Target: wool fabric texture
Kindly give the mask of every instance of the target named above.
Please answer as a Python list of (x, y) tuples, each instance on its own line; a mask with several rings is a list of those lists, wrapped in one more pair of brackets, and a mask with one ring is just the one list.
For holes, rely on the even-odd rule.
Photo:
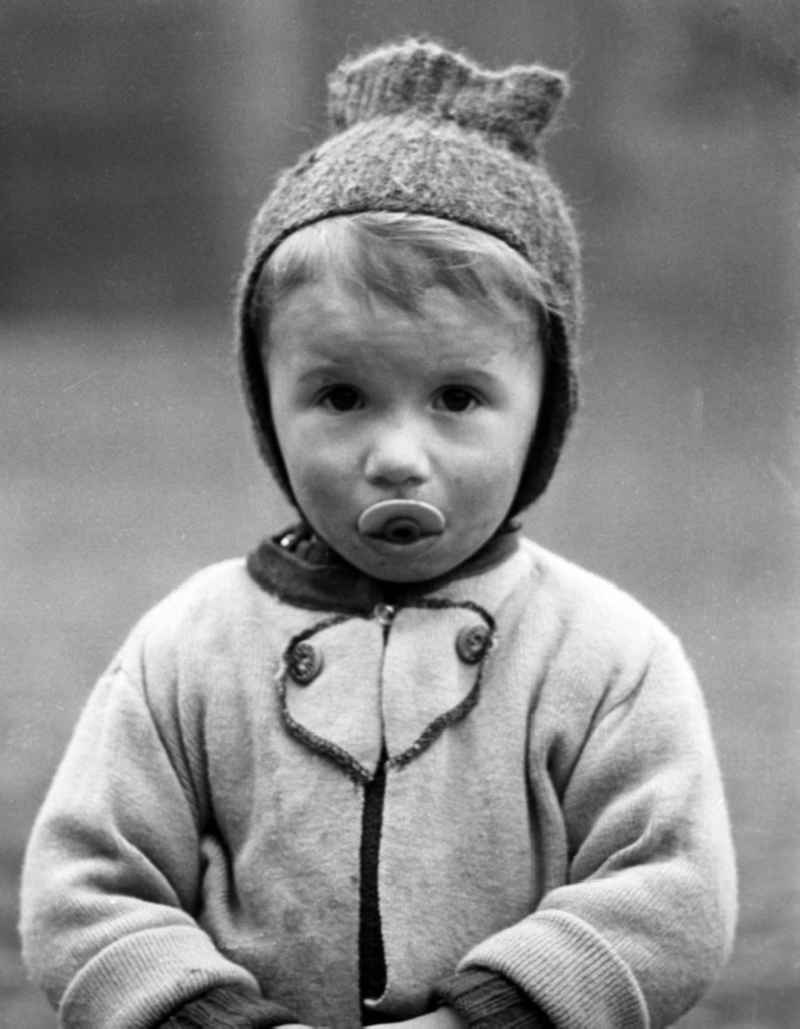
[[(323, 606), (308, 606), (306, 584), (317, 570), (270, 544), (249, 563), (229, 561), (196, 575), (141, 620), (91, 695), (33, 830), (22, 875), (21, 926), (25, 964), (59, 1010), (63, 1029), (158, 1025), (181, 1005), (221, 987), (283, 1006), (302, 1024), (346, 1029), (360, 1024), (359, 947), (364, 788), (351, 773), (355, 762), (372, 782), (386, 750), (386, 780), (378, 866), (387, 988), (373, 1010), (389, 1022), (422, 1014), (440, 999), (469, 1014), (469, 1025), (513, 1024), (525, 1001), (558, 1027), (656, 1029), (673, 1024), (709, 985), (730, 950), (735, 914), (735, 870), (725, 803), (702, 696), (679, 643), (655, 617), (613, 586), (525, 540), (499, 562), (398, 600), (388, 628), (385, 607), (331, 616), (339, 591)], [(492, 613), (498, 638), (479, 666), (463, 662), (456, 645), (462, 627), (481, 621), (478, 609)], [(302, 633), (322, 660), (311, 684), (292, 680), (284, 661), (287, 643)], [(268, 586), (278, 563), (294, 571), (297, 590), (282, 576), (279, 596)], [(497, 977), (480, 983), (476, 968)], [(477, 704), (460, 705), (477, 688)]]
[(160, 1025), (159, 1029), (271, 1029), (296, 1022), (295, 1016), (286, 1009), (262, 998), (245, 989), (218, 986), (180, 1008)]
[(325, 218), (368, 211), (404, 212), (433, 216), (479, 229), (503, 240), (528, 260), (539, 277), (544, 300), (549, 361), (538, 426), (510, 514), (517, 513), (541, 495), (553, 472), (578, 400), (574, 351), (580, 319), (581, 295), (578, 238), (564, 198), (542, 161), (542, 138), (568, 88), (565, 75), (541, 66), (516, 66), (492, 72), (434, 43), (410, 40), (380, 48), (341, 64), (329, 78), (328, 105), (331, 137), (282, 174), (252, 223), (239, 293), (239, 350), (243, 386), (261, 452), (287, 497), (294, 503), (288, 476), (275, 435), (257, 327), (255, 294), (260, 272), (272, 252), (290, 233)]

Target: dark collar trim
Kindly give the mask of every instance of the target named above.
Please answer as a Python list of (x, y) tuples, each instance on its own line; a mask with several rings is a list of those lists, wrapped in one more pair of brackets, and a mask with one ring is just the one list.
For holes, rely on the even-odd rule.
[(329, 550), (327, 559), (309, 561), (281, 545), (280, 540), (293, 530), (287, 530), (265, 540), (248, 555), (246, 565), (251, 578), (264, 590), (282, 601), (305, 609), (368, 616), (379, 603), (399, 605), (410, 603), (457, 580), (483, 572), (498, 565), (516, 551), (519, 541), (519, 527), (513, 524), (497, 533), (477, 553), (447, 574), (421, 583), (397, 584), (373, 579), (354, 568)]

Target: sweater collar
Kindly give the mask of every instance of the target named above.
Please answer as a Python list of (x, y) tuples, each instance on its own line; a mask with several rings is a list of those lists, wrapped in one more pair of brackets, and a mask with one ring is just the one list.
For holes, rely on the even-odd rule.
[(266, 539), (247, 556), (247, 569), (251, 577), (262, 589), (286, 602), (302, 608), (356, 614), (368, 614), (380, 603), (401, 605), (437, 591), (451, 582), (484, 572), (500, 564), (516, 551), (519, 544), (519, 526), (508, 522), (475, 554), (445, 575), (420, 583), (390, 583), (369, 577), (346, 562), (310, 532), (307, 526), (299, 524)]

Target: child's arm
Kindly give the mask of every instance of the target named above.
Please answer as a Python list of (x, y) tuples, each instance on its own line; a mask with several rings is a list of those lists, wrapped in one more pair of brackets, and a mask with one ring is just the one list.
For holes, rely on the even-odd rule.
[(617, 667), (609, 673), (607, 687), (581, 739), (551, 731), (548, 740), (537, 735), (537, 725), (558, 724), (557, 704), (574, 703), (569, 678), (562, 679), (558, 691), (542, 695), (533, 723), (530, 758), (532, 778), (551, 781), (563, 811), (565, 882), (546, 891), (535, 913), (473, 947), (459, 968), (485, 968), (506, 976), (541, 1008), (556, 1025), (597, 1025), (664, 1026), (676, 1020), (705, 991), (730, 951), (735, 918), (735, 871), (726, 809), (703, 701), (688, 663), (675, 639), (661, 629), (651, 653), (639, 671)]
[[(84, 1029), (114, 1025), (159, 1025), (184, 1004), (217, 987), (225, 987), (255, 1004), (265, 1004), (251, 973), (223, 956), (191, 915), (199, 906), (202, 866), (200, 829), (209, 817), (206, 798), (197, 782), (197, 755), (191, 756), (192, 738), (180, 732), (178, 712), (169, 713), (169, 693), (165, 688), (154, 703), (155, 682), (169, 683), (176, 679), (167, 659), (160, 655), (150, 661), (144, 633), (135, 633), (118, 660), (99, 682), (86, 705), (32, 832), (24, 866), (21, 902), (21, 929), (24, 957), (33, 977), (59, 1012), (62, 1026)], [(296, 1022), (292, 1013), (271, 1005), (272, 1024)]]

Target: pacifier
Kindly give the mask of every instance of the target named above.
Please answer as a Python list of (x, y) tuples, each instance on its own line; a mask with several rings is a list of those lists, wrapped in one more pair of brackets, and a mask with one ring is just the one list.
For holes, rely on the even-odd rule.
[(382, 500), (368, 507), (358, 517), (357, 527), (360, 534), (397, 544), (409, 544), (414, 543), (424, 536), (441, 534), (445, 527), (445, 517), (437, 507), (422, 501), (402, 499)]

